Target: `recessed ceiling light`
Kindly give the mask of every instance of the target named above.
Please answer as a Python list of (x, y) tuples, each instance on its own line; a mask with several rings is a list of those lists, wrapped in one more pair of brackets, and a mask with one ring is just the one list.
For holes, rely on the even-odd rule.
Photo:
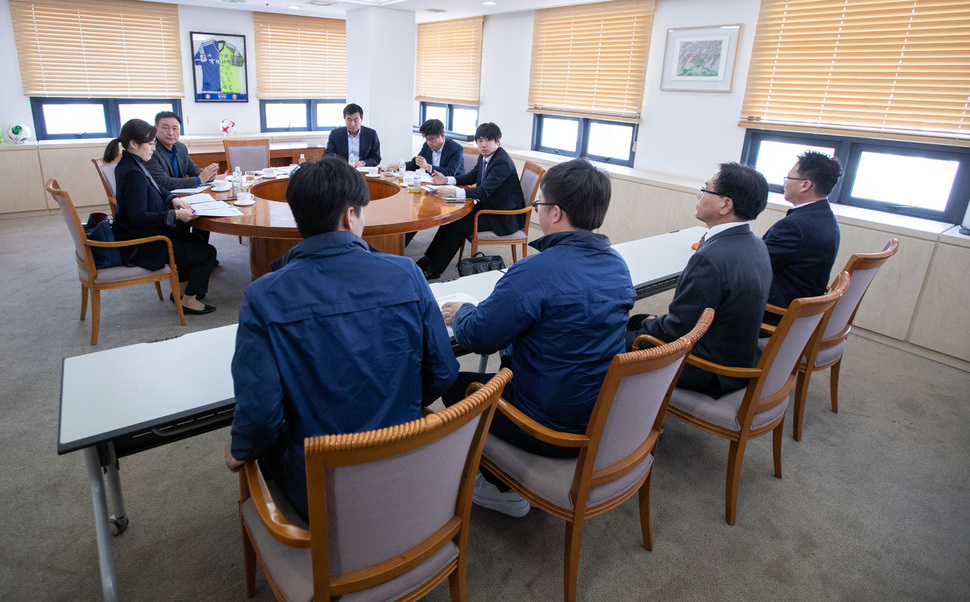
[(493, 6), (497, 4), (497, 2), (490, 0), (485, 0), (487, 1), (483, 1), (482, 4), (488, 6)]
[(291, 5), (287, 7), (292, 10), (299, 10), (300, 8), (300, 7), (295, 5)]
[(429, 8), (424, 10), (427, 12), (436, 13), (443, 13), (448, 12), (444, 9), (436, 8)]

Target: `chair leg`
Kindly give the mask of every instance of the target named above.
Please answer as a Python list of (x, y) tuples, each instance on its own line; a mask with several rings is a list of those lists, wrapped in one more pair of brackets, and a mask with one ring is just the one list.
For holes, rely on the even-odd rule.
[(812, 371), (807, 365), (803, 372), (800, 368), (797, 374), (795, 390), (795, 400), (793, 412), (793, 438), (797, 441), (801, 440), (808, 386)]
[(527, 255), (528, 243), (524, 243), (520, 246), (522, 246), (522, 258), (525, 258)]
[(81, 290), (81, 309), (80, 320), (84, 320), (86, 316), (87, 307), (88, 301), (88, 289), (82, 283)]
[(580, 547), (581, 543), (583, 528), (583, 519), (572, 520), (566, 522), (564, 569), (564, 600), (567, 602), (575, 602), (577, 594), (577, 579)]
[(91, 345), (93, 346), (97, 344), (99, 331), (100, 313), (100, 291), (97, 289), (91, 289), (91, 296), (92, 322), (92, 328)]
[(461, 247), (460, 247), (458, 256), (458, 260), (459, 262), (463, 258), (463, 254), (465, 245), (465, 241), (462, 241)]
[(256, 553), (254, 547), (244, 524), (240, 518), (242, 530), (244, 569), (246, 592), (247, 597), (252, 598), (255, 594), (255, 587)]
[(838, 388), (841, 359), (841, 356), (838, 361), (831, 367), (830, 374), (830, 382), (831, 396), (832, 412), (838, 413)]
[(160, 285), (160, 281), (157, 281), (154, 283), (159, 300), (164, 300), (162, 290)]
[(182, 327), (186, 325), (181, 298), (181, 295), (175, 295), (175, 291), (179, 291), (179, 287), (177, 278), (177, 274), (173, 273), (173, 274), (170, 280), (170, 285), (178, 316)]
[(450, 595), (452, 602), (465, 602), (467, 599), (467, 583), (466, 579), (467, 567), (464, 559), (465, 555), (462, 553), (459, 557), (458, 567), (449, 574), (449, 583)]
[(730, 525), (734, 525), (736, 518), (736, 510), (740, 475), (743, 456), (746, 444), (746, 440), (740, 441), (731, 441), (730, 445), (726, 481), (726, 495), (725, 499), (726, 507), (725, 520)]
[(783, 433), (783, 426), (784, 418), (773, 431), (772, 435), (773, 439), (773, 460), (775, 472), (775, 476), (780, 479), (782, 476), (781, 452)]
[(516, 245), (512, 244), (514, 245), (510, 245), (511, 247), (512, 256), (513, 260), (513, 265), (517, 260), (517, 258)]
[(650, 487), (652, 476), (652, 468), (639, 491), (639, 507), (640, 519), (643, 542), (643, 546), (647, 551), (652, 551), (652, 539), (650, 515)]

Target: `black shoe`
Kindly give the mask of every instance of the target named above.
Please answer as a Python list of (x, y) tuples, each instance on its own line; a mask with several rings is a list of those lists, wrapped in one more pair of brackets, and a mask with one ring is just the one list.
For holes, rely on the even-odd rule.
[(427, 266), (421, 268), (424, 276), (428, 281), (433, 280), (440, 278), (441, 273), (436, 272), (431, 268)]
[(427, 256), (423, 256), (416, 261), (417, 266), (423, 269), (431, 265), (431, 260)]
[(216, 309), (216, 307), (210, 305), (204, 304), (204, 308), (200, 310), (198, 309), (192, 309), (187, 307), (183, 307), (183, 313), (187, 315), (202, 315), (214, 312)]
[(214, 267), (216, 267), (220, 266), (220, 262), (217, 258), (215, 261)]

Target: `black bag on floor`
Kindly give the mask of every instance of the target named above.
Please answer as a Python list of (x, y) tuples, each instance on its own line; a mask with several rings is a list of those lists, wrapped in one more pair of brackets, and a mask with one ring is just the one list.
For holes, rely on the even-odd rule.
[(490, 255), (486, 256), (483, 252), (477, 252), (474, 256), (460, 260), (457, 265), (459, 276), (466, 276), (496, 270), (505, 269), (504, 261), (501, 256), (495, 255)]

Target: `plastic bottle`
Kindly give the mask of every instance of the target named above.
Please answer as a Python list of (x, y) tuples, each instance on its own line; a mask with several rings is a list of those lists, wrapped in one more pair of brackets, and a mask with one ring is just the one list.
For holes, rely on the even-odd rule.
[(306, 159), (304, 154), (300, 154), (299, 160), (299, 164), (302, 165), (306, 162)]
[(241, 170), (238, 166), (234, 168), (233, 177), (232, 187), (233, 191), (233, 197), (238, 198), (239, 193), (241, 189), (242, 179), (242, 174)]
[(399, 163), (399, 177), (403, 182), (406, 171), (406, 159), (401, 159)]

